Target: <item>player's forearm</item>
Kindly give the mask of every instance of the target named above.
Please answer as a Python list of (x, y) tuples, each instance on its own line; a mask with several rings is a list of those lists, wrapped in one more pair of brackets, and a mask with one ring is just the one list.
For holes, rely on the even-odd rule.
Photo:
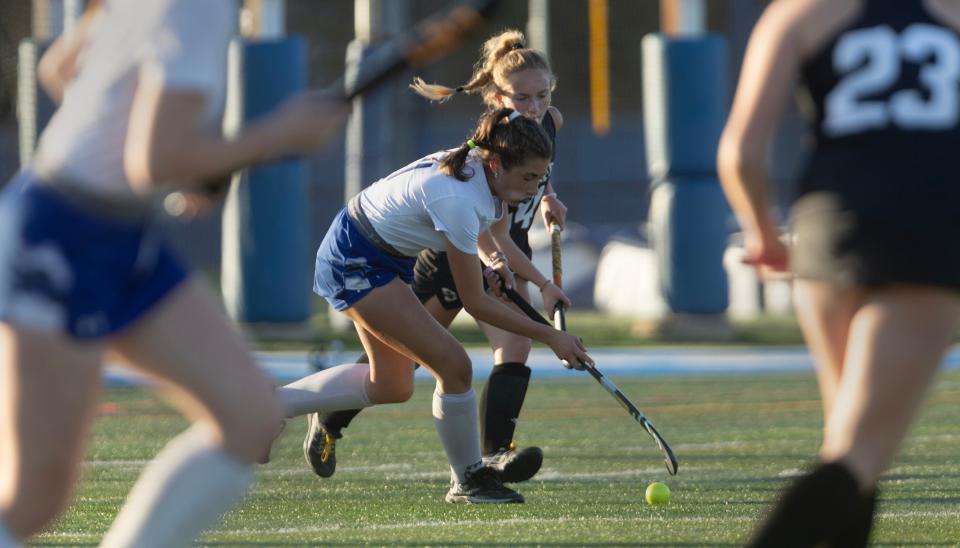
[(461, 299), (467, 312), (477, 320), (549, 345), (550, 336), (554, 335), (555, 331), (549, 327), (533, 321), (513, 310), (496, 299), (481, 292), (475, 295), (467, 295), (461, 294)]
[(493, 237), (497, 246), (504, 254), (507, 258), (511, 270), (518, 276), (535, 284), (540, 288), (548, 279), (541, 274), (522, 250), (518, 247), (509, 234), (505, 234), (494, 233)]
[(742, 143), (734, 139), (722, 139), (718, 156), (718, 172), (722, 188), (739, 222), (744, 229), (753, 230), (765, 230), (770, 228), (769, 224), (774, 223), (771, 215), (767, 189), (767, 175), (764, 163), (757, 155), (745, 151)]
[(181, 134), (172, 139), (168, 136), (154, 136), (152, 145), (137, 153), (129, 154), (127, 158), (127, 173), (134, 184), (151, 185), (175, 180), (186, 186), (194, 186), (206, 181), (243, 168), (277, 159), (282, 155), (276, 133), (268, 123), (250, 125), (232, 140), (196, 132)]

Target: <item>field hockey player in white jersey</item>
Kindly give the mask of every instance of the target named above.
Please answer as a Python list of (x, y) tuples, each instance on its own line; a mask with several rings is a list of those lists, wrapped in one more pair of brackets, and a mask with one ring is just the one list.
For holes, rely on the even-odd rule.
[(15, 546), (41, 531), (60, 515), (71, 499), (101, 390), (103, 356), (108, 351), (150, 378), (193, 425), (174, 439), (147, 465), (102, 542), (109, 547), (167, 547), (188, 545), (249, 489), (252, 463), (266, 453), (283, 419), (270, 381), (257, 367), (244, 341), (225, 319), (212, 292), (176, 260), (159, 235), (154, 212), (164, 189), (200, 194), (206, 183), (245, 166), (316, 150), (329, 140), (345, 120), (344, 106), (310, 95), (298, 96), (227, 141), (218, 132), (225, 88), (227, 47), (236, 26), (238, 6), (236, 0), (106, 0), (54, 45), (41, 63), (42, 81), (52, 97), (62, 97), (62, 104), (41, 137), (35, 161), (4, 188), (0, 200), (0, 547)]
[[(481, 260), (476, 252), (484, 239), (501, 244), (494, 235), (506, 232), (495, 227), (510, 222), (505, 208), (519, 204), (537, 194), (551, 157), (550, 138), (539, 124), (508, 108), (483, 114), (472, 137), (457, 149), (427, 156), (378, 181), (355, 197), (335, 219), (317, 253), (315, 291), (354, 322), (370, 362), (328, 368), (277, 390), (290, 416), (357, 408), (407, 401), (413, 392), (414, 366), (417, 362), (429, 370), (437, 380), (433, 401), (434, 422), (452, 470), (452, 484), (445, 498), (449, 502), (492, 503), (523, 502), (522, 496), (504, 486), (495, 472), (482, 463), (476, 398), (471, 385), (473, 367), (463, 347), (423, 306), (411, 288), (417, 255), (424, 249), (444, 249), (465, 309), (479, 320), (548, 344), (561, 360), (592, 362), (579, 338), (531, 321), (485, 291)], [(515, 283), (503, 257), (489, 249), (480, 254), (490, 270), (503, 277), (508, 288)]]
[[(546, 227), (555, 221), (562, 229), (565, 225), (567, 208), (558, 198), (550, 180), (555, 152), (556, 135), (563, 122), (559, 110), (550, 103), (556, 80), (545, 55), (527, 47), (523, 34), (515, 30), (507, 30), (490, 38), (484, 43), (477, 67), (469, 82), (456, 88), (426, 83), (417, 77), (411, 88), (426, 99), (442, 102), (461, 94), (480, 94), (488, 109), (511, 108), (542, 124), (554, 149), (546, 175), (539, 181), (537, 194), (508, 210), (509, 225), (498, 227), (510, 233), (499, 238), (508, 263), (517, 277), (516, 290), (529, 301), (528, 281), (538, 287), (549, 317), (556, 303), (571, 306), (568, 297), (532, 264), (528, 233), (539, 212)], [(514, 434), (524, 401), (532, 371), (526, 364), (531, 348), (531, 339), (481, 322), (494, 354), (494, 366), (481, 395), (480, 403), (482, 448), (485, 462), (492, 467), (504, 482), (528, 481), (542, 466), (543, 451), (537, 446), (520, 447), (514, 441)], [(418, 255), (412, 288), (431, 315), (444, 326), (449, 326), (463, 307), (445, 251), (441, 249), (426, 249)], [(304, 444), (305, 459), (320, 477), (332, 477), (336, 466), (336, 441), (360, 410), (354, 409), (312, 416)]]

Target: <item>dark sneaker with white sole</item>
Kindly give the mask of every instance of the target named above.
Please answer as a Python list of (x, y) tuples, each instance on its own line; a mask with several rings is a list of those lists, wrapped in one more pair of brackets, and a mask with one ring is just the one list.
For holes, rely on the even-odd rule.
[(497, 476), (496, 472), (486, 465), (472, 472), (467, 472), (465, 484), (453, 481), (445, 499), (448, 503), (486, 504), (521, 503), (525, 501), (521, 494), (509, 488), (505, 487)]
[(307, 414), (308, 422), (308, 429), (303, 445), (305, 459), (317, 475), (323, 478), (329, 478), (334, 474), (336, 467), (336, 440), (342, 437), (342, 433), (327, 431), (318, 413)]
[(543, 451), (538, 447), (526, 447), (521, 449), (511, 442), (510, 447), (488, 456), (483, 456), (483, 464), (490, 467), (495, 471), (502, 482), (507, 483), (523, 482), (532, 478), (540, 470), (543, 460)]

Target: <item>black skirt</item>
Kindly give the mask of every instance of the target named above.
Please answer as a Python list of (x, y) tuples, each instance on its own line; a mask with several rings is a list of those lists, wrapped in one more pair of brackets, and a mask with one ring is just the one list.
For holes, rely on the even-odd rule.
[(814, 192), (800, 197), (791, 208), (793, 243), (791, 250), (791, 269), (797, 277), (826, 281), (842, 285), (871, 286), (906, 284), (936, 286), (960, 290), (960, 215), (931, 218), (919, 221), (892, 214), (880, 214), (858, 211), (843, 206), (835, 194), (828, 192)]

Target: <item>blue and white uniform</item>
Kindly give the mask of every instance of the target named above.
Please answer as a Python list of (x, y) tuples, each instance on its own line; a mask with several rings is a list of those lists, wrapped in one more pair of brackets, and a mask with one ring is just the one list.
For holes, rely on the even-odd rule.
[(84, 339), (101, 338), (124, 328), (152, 307), (187, 276), (185, 271), (160, 239), (148, 200), (135, 193), (125, 175), (123, 157), (133, 99), (139, 86), (154, 85), (167, 90), (201, 93), (205, 99), (205, 123), (212, 128), (217, 124), (226, 89), (226, 52), (237, 21), (236, 0), (108, 0), (95, 15), (82, 56), (80, 73), (66, 88), (63, 103), (40, 138), (35, 162), (15, 178), (0, 195), (0, 321), (21, 327), (63, 332)]
[[(430, 248), (421, 252), (417, 258), (414, 279), (412, 286), (416, 295), (424, 303), (435, 296), (443, 308), (450, 310), (459, 309), (463, 307), (447, 258), (446, 252), (439, 248)], [(551, 157), (547, 172), (538, 183), (537, 194), (515, 206), (508, 207), (510, 237), (528, 258), (532, 257), (532, 251), (528, 239), (528, 232), (533, 223), (551, 176), (556, 152), (557, 129), (552, 115), (548, 112), (543, 116), (542, 125), (551, 141)]]
[(500, 199), (494, 196), (488, 184), (481, 160), (474, 152), (469, 155), (466, 168), (471, 177), (465, 182), (440, 172), (438, 163), (449, 152), (439, 152), (416, 161), (378, 181), (361, 192), (334, 220), (317, 253), (314, 290), (338, 310), (348, 308), (375, 288), (386, 284), (398, 276), (407, 283), (412, 282), (414, 265), (418, 253), (424, 249), (445, 248), (447, 240), (464, 253), (476, 254), (478, 235), (503, 216), (504, 206)]

